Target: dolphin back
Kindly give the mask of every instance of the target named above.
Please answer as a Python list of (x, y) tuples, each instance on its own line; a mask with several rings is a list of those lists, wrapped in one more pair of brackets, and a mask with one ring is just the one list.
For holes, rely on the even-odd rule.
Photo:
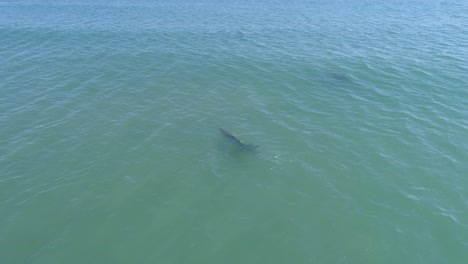
[(240, 141), (236, 135), (235, 135), (230, 131), (224, 128), (220, 128), (221, 132), (227, 137), (234, 140), (239, 141)]
[(241, 149), (249, 151), (256, 151), (258, 147), (258, 146), (255, 145), (250, 143), (245, 143), (240, 140), (235, 134), (228, 130), (224, 128), (220, 128), (221, 131), (223, 135), (235, 142)]

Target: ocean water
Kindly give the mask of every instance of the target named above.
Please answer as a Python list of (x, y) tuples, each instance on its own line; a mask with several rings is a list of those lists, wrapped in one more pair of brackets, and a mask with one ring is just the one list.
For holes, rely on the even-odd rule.
[[(0, 264), (35, 263), (438, 263), (468, 263), (468, 2), (452, 0), (372, 1), (363, 0), (261, 1), (234, 0), (86, 1), (9, 0), (0, 2)], [(257, 151), (247, 151), (221, 133), (220, 128), (231, 130), (242, 142), (258, 145)]]

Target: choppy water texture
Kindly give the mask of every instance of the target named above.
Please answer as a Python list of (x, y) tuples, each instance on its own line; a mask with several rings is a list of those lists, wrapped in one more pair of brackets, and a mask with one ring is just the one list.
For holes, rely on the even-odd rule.
[[(334, 1), (189, 1), (10, 1), (0, 1), (0, 263), (407, 263), (467, 263), (468, 255), (468, 12), (468, 1)], [(258, 152), (244, 150), (220, 133), (220, 126), (234, 132), (242, 142), (258, 145)]]

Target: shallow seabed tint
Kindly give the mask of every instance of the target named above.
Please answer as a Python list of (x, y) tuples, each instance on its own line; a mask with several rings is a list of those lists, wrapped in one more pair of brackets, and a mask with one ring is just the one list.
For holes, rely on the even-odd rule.
[[(403, 1), (261, 1), (129, 1), (9, 1), (0, 1), (0, 263), (323, 263), (467, 263), (468, 250), (468, 1)], [(220, 126), (230, 130), (244, 142), (259, 145), (258, 152), (245, 151), (220, 133)]]

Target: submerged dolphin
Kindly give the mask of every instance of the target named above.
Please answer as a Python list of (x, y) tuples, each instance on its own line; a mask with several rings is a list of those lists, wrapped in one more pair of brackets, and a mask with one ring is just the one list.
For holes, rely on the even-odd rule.
[(250, 151), (254, 151), (256, 150), (258, 146), (248, 143), (244, 143), (234, 134), (228, 130), (224, 129), (225, 128), (220, 128), (221, 132), (228, 138), (230, 139), (238, 145), (241, 149)]

